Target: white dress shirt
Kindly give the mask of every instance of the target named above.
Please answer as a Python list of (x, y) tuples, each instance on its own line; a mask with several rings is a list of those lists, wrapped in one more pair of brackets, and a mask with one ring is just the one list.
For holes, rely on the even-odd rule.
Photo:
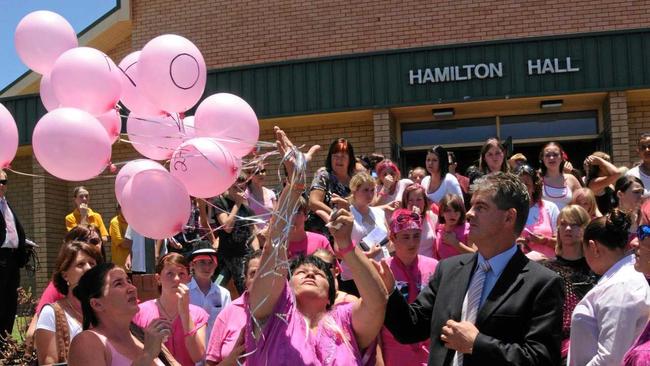
[(202, 292), (194, 278), (193, 277), (189, 285), (190, 293), (190, 303), (203, 308), (209, 315), (206, 333), (206, 346), (212, 331), (212, 327), (217, 316), (225, 306), (231, 303), (231, 299), (229, 291), (225, 288), (214, 283), (212, 283), (207, 295)]
[(132, 241), (131, 252), (131, 256), (132, 266), (131, 270), (134, 272), (146, 272), (146, 265), (145, 242), (145, 237), (137, 232), (129, 225), (125, 233), (125, 238)]
[(19, 240), (15, 222), (15, 219), (13, 214), (7, 203), (6, 198), (2, 197), (0, 200), (0, 210), (5, 221), (6, 231), (6, 236), (4, 241), (1, 246), (3, 248), (18, 248)]
[(568, 365), (573, 366), (620, 365), (625, 354), (639, 335), (644, 330), (650, 316), (650, 289), (644, 275), (634, 269), (634, 257), (630, 255), (623, 258), (611, 267), (577, 305), (573, 311), (571, 324), (569, 356)]

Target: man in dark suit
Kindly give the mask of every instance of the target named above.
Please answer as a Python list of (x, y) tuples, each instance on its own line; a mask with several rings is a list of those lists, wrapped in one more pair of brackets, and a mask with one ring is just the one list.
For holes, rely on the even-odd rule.
[[(24, 264), (23, 251), (25, 244), (25, 235), (22, 227), (16, 215), (7, 202), (6, 197), (8, 182), (6, 173), (0, 169), (0, 294), (1, 298), (0, 303), (0, 333), (4, 338), (7, 333), (11, 334), (13, 328), (17, 307), (17, 289), (20, 283), (20, 277), (19, 268)], [(4, 344), (0, 340), (0, 345)]]
[[(560, 277), (553, 272), (527, 259), (514, 243), (527, 221), (529, 200), (525, 186), (514, 175), (500, 172), (478, 179), (473, 187), (472, 207), (467, 215), (470, 225), (469, 240), (478, 247), (478, 253), (455, 256), (440, 262), (433, 277), (410, 306), (396, 290), (390, 295), (384, 323), (400, 343), (413, 343), (431, 338), (428, 364), (437, 366), (504, 365), (558, 365), (560, 361), (563, 291)], [(387, 288), (394, 288), (394, 280), (387, 266), (383, 265), (380, 270)]]

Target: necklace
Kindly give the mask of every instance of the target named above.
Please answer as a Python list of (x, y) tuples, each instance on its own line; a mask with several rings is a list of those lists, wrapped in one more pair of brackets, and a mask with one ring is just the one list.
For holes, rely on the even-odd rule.
[(162, 315), (167, 319), (171, 321), (176, 317), (172, 317), (168, 311), (165, 308), (162, 303), (159, 299), (156, 299), (156, 302), (160, 310), (162, 311)]
[(81, 323), (82, 321), (83, 323), (83, 316), (81, 312), (75, 307), (73, 306), (68, 297), (65, 298), (67, 306), (72, 310), (73, 314), (73, 318)]

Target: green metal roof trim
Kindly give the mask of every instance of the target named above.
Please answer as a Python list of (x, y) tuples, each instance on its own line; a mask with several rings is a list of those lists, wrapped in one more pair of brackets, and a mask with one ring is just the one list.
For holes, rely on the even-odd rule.
[[(261, 118), (336, 112), (363, 109), (548, 95), (634, 89), (650, 87), (650, 29), (520, 39), (389, 51), (245, 66), (209, 71), (205, 96), (220, 92), (234, 93), (248, 101)], [(36, 95), (1, 100), (14, 115), (19, 126), (21, 144), (29, 144), (34, 123), (45, 112)], [(529, 59), (533, 66), (531, 75)], [(411, 76), (410, 69), (416, 76)]]

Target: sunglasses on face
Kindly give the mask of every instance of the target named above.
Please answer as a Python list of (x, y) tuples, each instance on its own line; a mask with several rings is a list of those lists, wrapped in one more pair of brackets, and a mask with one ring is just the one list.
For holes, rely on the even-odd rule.
[(639, 225), (639, 227), (637, 229), (637, 237), (640, 239), (638, 240), (643, 240), (648, 237), (650, 236), (650, 225), (642, 224), (644, 225)]
[(517, 167), (515, 171), (516, 176), (517, 175), (522, 175), (520, 174), (524, 173), (528, 175), (533, 176), (535, 175), (535, 171), (531, 166), (527, 165), (522, 165), (518, 167)]
[(263, 169), (256, 171), (255, 175), (267, 174), (266, 173), (266, 169)]
[(546, 158), (557, 158), (561, 155), (558, 153), (545, 153), (544, 156)]
[(421, 218), (419, 214), (415, 213), (410, 213), (412, 214), (402, 214), (398, 216), (395, 220), (399, 223), (404, 223), (410, 221), (414, 220), (412, 221), (420, 222)]
[(8, 184), (8, 180), (6, 179), (0, 179), (0, 185), (6, 185)]

